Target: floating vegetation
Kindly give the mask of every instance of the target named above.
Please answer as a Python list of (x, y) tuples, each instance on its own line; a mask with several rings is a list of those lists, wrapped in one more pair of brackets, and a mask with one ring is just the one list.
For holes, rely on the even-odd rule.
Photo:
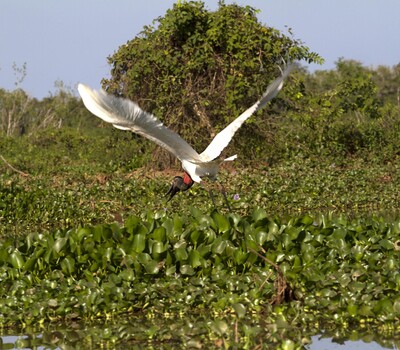
[[(289, 328), (322, 324), (326, 327), (361, 326), (377, 327), (390, 323), (397, 328), (400, 311), (400, 298), (398, 294), (400, 286), (400, 220), (389, 222), (379, 217), (362, 220), (322, 215), (314, 217), (305, 215), (283, 220), (269, 217), (264, 209), (256, 208), (250, 215), (224, 214), (214, 211), (209, 216), (192, 207), (190, 216), (168, 215), (164, 212), (149, 213), (146, 220), (133, 216), (129, 217), (122, 226), (116, 224), (89, 226), (49, 233), (31, 233), (22, 239), (10, 238), (4, 240), (0, 249), (1, 279), (0, 320), (3, 327), (24, 327), (51, 322), (68, 322), (101, 320), (138, 315), (153, 318), (184, 315), (215, 315), (217, 319), (226, 317), (237, 321), (261, 318), (272, 327)], [(232, 326), (222, 321), (209, 328), (216, 337)], [(276, 283), (281, 275), (285, 282)], [(287, 296), (279, 299), (278, 294)]]
[[(2, 140), (9, 153), (2, 152), (9, 165), (1, 163), (0, 192), (0, 334), (42, 334), (43, 344), (52, 341), (55, 346), (91, 342), (95, 346), (133, 346), (145, 344), (159, 348), (212, 347), (247, 347), (275, 345), (285, 349), (302, 347), (316, 334), (327, 331), (335, 334), (347, 330), (385, 335), (386, 339), (396, 340), (399, 326), (400, 301), (399, 297), (400, 275), (399, 263), (400, 237), (398, 184), (400, 171), (397, 162), (383, 162), (376, 158), (367, 163), (360, 159), (297, 158), (270, 166), (260, 163), (255, 167), (222, 172), (221, 176), (229, 195), (232, 213), (226, 211), (221, 197), (216, 197), (218, 209), (214, 209), (206, 191), (198, 185), (167, 204), (163, 196), (175, 172), (156, 173), (140, 169), (132, 172), (110, 161), (107, 154), (101, 158), (86, 140), (88, 151), (72, 160), (57, 143), (62, 132), (54, 138), (55, 148), (38, 149), (26, 144), (22, 151), (15, 140)], [(77, 155), (82, 140), (63, 137)], [(30, 176), (25, 176), (13, 170), (10, 166)]]

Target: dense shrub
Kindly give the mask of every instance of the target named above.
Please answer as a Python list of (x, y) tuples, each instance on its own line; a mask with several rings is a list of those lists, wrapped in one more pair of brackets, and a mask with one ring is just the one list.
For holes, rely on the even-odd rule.
[[(306, 60), (310, 62), (321, 61), (320, 57), (299, 42), (284, 35), (275, 29), (261, 25), (256, 16), (257, 11), (249, 6), (227, 5), (220, 1), (218, 9), (214, 12), (206, 10), (202, 2), (189, 1), (176, 4), (161, 17), (155, 21), (154, 26), (145, 27), (141, 34), (120, 47), (109, 59), (111, 66), (111, 79), (103, 79), (103, 86), (108, 92), (118, 95), (122, 95), (138, 102), (141, 107), (153, 113), (181, 135), (200, 152), (206, 147), (214, 135), (255, 102), (261, 95), (270, 81), (280, 74), (278, 66), (283, 65), (283, 60)], [(231, 147), (233, 153), (249, 153), (249, 157), (258, 155), (257, 149), (268, 133), (268, 128), (259, 127), (266, 119), (257, 118), (257, 123), (252, 119), (242, 128), (241, 133), (246, 142), (234, 141)]]

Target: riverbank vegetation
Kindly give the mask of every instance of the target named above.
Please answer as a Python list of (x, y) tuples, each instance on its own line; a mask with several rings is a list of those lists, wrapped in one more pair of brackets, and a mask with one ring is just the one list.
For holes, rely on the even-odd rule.
[[(375, 329), (396, 341), (400, 312), (400, 259), (399, 170), (400, 140), (400, 66), (365, 67), (358, 61), (339, 59), (334, 70), (310, 72), (300, 62), (279, 96), (239, 131), (227, 151), (239, 158), (222, 169), (220, 179), (227, 189), (231, 213), (217, 194), (215, 208), (205, 190), (199, 185), (167, 202), (165, 196), (173, 176), (182, 172), (177, 163), (153, 144), (136, 135), (109, 127), (90, 114), (72, 90), (61, 85), (55, 94), (38, 101), (21, 90), (0, 90), (0, 320), (2, 329), (29, 329), (81, 322), (113, 323), (122, 315), (125, 323), (114, 337), (105, 331), (91, 340), (104, 344), (138, 345), (144, 341), (166, 347), (262, 347), (272, 343), (286, 349), (304, 346), (317, 331), (340, 329)], [(177, 5), (160, 20), (158, 29), (151, 27), (111, 56), (112, 78), (103, 82), (106, 90), (135, 99), (188, 139), (200, 151), (220, 128), (253, 103), (267, 83), (276, 77), (281, 58), (317, 62), (322, 59), (299, 42), (273, 30), (269, 32), (257, 22), (255, 9), (222, 4), (216, 13), (210, 13), (198, 2)], [(160, 55), (146, 61), (144, 49), (158, 50), (159, 36), (170, 38)], [(231, 17), (246, 24), (234, 42), (232, 33), (215, 28), (230, 28)], [(266, 49), (250, 62), (239, 56), (254, 54), (254, 44), (262, 40)], [(144, 55), (138, 64), (145, 75), (141, 77), (129, 63), (133, 55)], [(126, 325), (126, 318), (141, 318), (147, 329)], [(188, 55), (194, 57), (187, 69), (176, 69)], [(241, 41), (241, 36), (250, 37), (249, 28), (254, 31), (254, 41)], [(171, 47), (181, 47), (177, 58), (172, 55)], [(143, 91), (132, 80), (148, 83)], [(187, 25), (197, 30), (185, 37)], [(158, 72), (146, 66), (152, 63), (159, 68)], [(193, 56), (196, 44), (202, 48)]]

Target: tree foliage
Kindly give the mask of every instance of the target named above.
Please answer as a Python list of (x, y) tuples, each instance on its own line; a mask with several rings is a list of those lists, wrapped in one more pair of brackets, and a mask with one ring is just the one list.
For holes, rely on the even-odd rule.
[[(282, 60), (305, 60), (309, 62), (318, 62), (322, 59), (299, 42), (282, 34), (278, 30), (262, 25), (256, 17), (257, 11), (250, 6), (226, 5), (221, 1), (217, 10), (213, 12), (206, 9), (202, 1), (189, 1), (176, 4), (150, 26), (145, 27), (141, 34), (120, 47), (108, 60), (112, 66), (111, 78), (103, 80), (103, 86), (108, 92), (126, 97), (138, 102), (142, 108), (154, 113), (168, 125), (177, 131), (200, 151), (206, 146), (213, 136), (229, 122), (257, 100), (270, 81), (279, 74), (278, 66), (283, 64)], [(254, 126), (247, 131), (252, 134), (259, 132), (259, 128)]]
[[(298, 42), (258, 22), (255, 8), (221, 4), (216, 12), (207, 11), (202, 2), (184, 2), (177, 4), (151, 26), (145, 27), (141, 34), (120, 48), (109, 59), (112, 67), (111, 78), (103, 81), (105, 88), (111, 93), (125, 96), (136, 101), (146, 110), (152, 112), (189, 141), (198, 151), (202, 150), (216, 133), (257, 99), (270, 81), (279, 74), (278, 65), (282, 64), (281, 59), (316, 61), (320, 58)], [(339, 58), (334, 69), (308, 72), (306, 68), (299, 66), (292, 72), (283, 92), (263, 111), (265, 118), (259, 115), (252, 118), (238, 131), (229, 147), (229, 155), (238, 152), (241, 164), (245, 166), (254, 161), (269, 163), (316, 156), (331, 157), (335, 163), (344, 162), (350, 157), (376, 158), (392, 162), (400, 156), (400, 64), (394, 66), (365, 67), (361, 62)], [(98, 152), (92, 157), (103, 157), (105, 168), (130, 170), (148, 162), (154, 145), (135, 134), (122, 132), (109, 127), (99, 128), (100, 120), (88, 112), (75, 93), (61, 82), (57, 82), (58, 89), (55, 94), (40, 100), (31, 97), (19, 87), (25, 75), (25, 67), (16, 68), (16, 90), (8, 91), (0, 88), (0, 133), (5, 143), (0, 146), (0, 155), (7, 157), (8, 144), (14, 136), (27, 135), (24, 139), (11, 141), (22, 144), (20, 150), (33, 145), (48, 147), (53, 144), (57, 153), (65, 146), (65, 154), (71, 158), (85, 154), (84, 138), (98, 145)], [(160, 147), (153, 155), (153, 165), (162, 166), (168, 165), (166, 152), (159, 158)], [(23, 171), (29, 172), (30, 158), (26, 156), (19, 164)]]
[[(288, 120), (291, 124), (291, 130), (295, 130), (295, 138), (288, 142), (292, 150), (297, 146), (297, 151), (308, 153), (315, 152), (326, 155), (336, 155), (343, 156), (363, 153), (367, 157), (372, 151), (382, 152), (382, 157), (389, 159), (398, 156), (400, 152), (400, 144), (397, 136), (400, 131), (400, 104), (396, 104), (400, 96), (395, 87), (399, 75), (398, 65), (392, 68), (382, 67), (375, 69), (364, 67), (359, 61), (339, 59), (336, 63), (336, 69), (316, 72), (312, 74), (306, 73), (298, 74), (297, 86), (292, 84), (291, 89), (293, 93), (290, 99), (290, 107), (288, 111)], [(383, 72), (386, 79), (381, 79)]]
[(63, 126), (84, 127), (99, 126), (99, 121), (91, 116), (82, 106), (80, 102), (73, 93), (63, 89), (59, 90), (56, 94), (40, 100), (31, 97), (23, 90), (19, 88), (13, 91), (8, 91), (4, 89), (0, 89), (0, 131), (9, 136), (13, 136), (34, 133), (40, 130), (59, 128)]

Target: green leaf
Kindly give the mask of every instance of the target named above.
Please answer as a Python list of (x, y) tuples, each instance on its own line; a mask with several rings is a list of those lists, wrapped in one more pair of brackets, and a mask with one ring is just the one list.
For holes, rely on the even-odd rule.
[(306, 215), (301, 218), (301, 222), (305, 225), (308, 226), (312, 224), (313, 224), (314, 221), (312, 217), (308, 215)]
[(213, 242), (212, 247), (212, 251), (213, 253), (221, 255), (224, 251), (227, 245), (227, 244), (226, 240), (221, 237), (219, 237)]
[(202, 216), (203, 216), (203, 214), (198, 208), (191, 206), (189, 206), (189, 209), (193, 217), (198, 218)]
[(256, 222), (261, 220), (267, 218), (267, 214), (265, 210), (262, 208), (257, 208), (253, 210), (252, 215), (254, 221)]
[(162, 228), (163, 226), (165, 228), (166, 236), (170, 238), (174, 237), (173, 236), (174, 230), (174, 222), (171, 218), (167, 218), (162, 224)]
[(171, 276), (175, 274), (176, 272), (176, 267), (175, 265), (170, 267), (166, 270), (166, 276)]
[(292, 227), (294, 226), (286, 228), (285, 233), (289, 235), (291, 241), (292, 240), (296, 240), (298, 237), (300, 233), (303, 229), (303, 227)]
[(200, 237), (204, 238), (203, 237), (203, 232), (196, 229), (190, 234), (191, 241), (192, 243), (196, 243), (198, 242)]
[(103, 262), (111, 262), (111, 258), (113, 254), (113, 248), (111, 247), (107, 247), (103, 252), (102, 256)]
[(256, 241), (261, 247), (265, 241), (266, 241), (268, 237), (268, 233), (264, 231), (261, 230), (256, 233)]
[(137, 258), (138, 258), (138, 261), (144, 266), (149, 263), (149, 262), (153, 260), (152, 259), (150, 255), (146, 253), (140, 253)]
[(157, 274), (159, 272), (160, 268), (159, 262), (152, 260), (150, 261), (144, 265), (145, 267), (146, 272), (149, 274)]
[(53, 249), (57, 254), (58, 256), (60, 252), (63, 249), (67, 242), (67, 238), (66, 237), (63, 237), (59, 238), (54, 242)]
[(180, 273), (183, 275), (193, 276), (195, 273), (195, 272), (192, 266), (188, 265), (182, 265), (180, 268)]
[(349, 315), (353, 317), (357, 315), (358, 311), (358, 306), (353, 304), (351, 304), (347, 306), (347, 311), (349, 314)]
[[(24, 265), (24, 270), (27, 271), (33, 271), (38, 259), (38, 257), (42, 254), (34, 254), (36, 255), (32, 256), (28, 259), (26, 261)], [(44, 249), (42, 249), (42, 253), (44, 253)]]
[(279, 232), (279, 228), (278, 224), (272, 221), (269, 221), (268, 224), (268, 233), (273, 235), (277, 235)]
[(379, 243), (381, 247), (387, 250), (393, 250), (394, 248), (394, 246), (392, 242), (387, 239), (381, 239)]
[(335, 228), (333, 235), (334, 239), (342, 239), (346, 237), (347, 233), (346, 229), (342, 228), (337, 228), (336, 230)]
[(224, 216), (220, 214), (217, 212), (213, 212), (212, 215), (212, 217), (214, 221), (217, 226), (219, 232), (225, 232), (229, 230), (230, 226), (229, 220)]
[(160, 254), (166, 251), (168, 247), (168, 246), (166, 243), (165, 245), (161, 242), (154, 242), (152, 246), (152, 254)]
[(146, 235), (144, 234), (135, 234), (134, 236), (133, 243), (132, 247), (135, 252), (140, 253), (144, 251), (146, 244)]
[(153, 231), (152, 236), (154, 239), (155, 240), (159, 242), (166, 242), (167, 235), (166, 234), (166, 230), (165, 228), (161, 226), (162, 227), (158, 227)]
[(240, 249), (236, 249), (234, 253), (234, 257), (236, 264), (241, 265), (245, 263), (249, 254), (245, 252), (244, 252)]
[(197, 250), (191, 250), (189, 254), (189, 262), (192, 267), (195, 268), (202, 265), (201, 264), (202, 258), (200, 254)]
[(10, 262), (14, 268), (21, 269), (24, 265), (25, 261), (24, 258), (18, 249), (14, 249), (14, 251), (10, 254), (9, 259)]
[(243, 318), (246, 314), (246, 307), (241, 303), (236, 303), (232, 305), (235, 311), (238, 318)]
[(211, 330), (214, 332), (219, 335), (224, 335), (228, 332), (229, 328), (227, 323), (225, 321), (221, 320), (214, 320), (211, 325)]
[(173, 227), (175, 235), (176, 234), (181, 234), (182, 232), (183, 223), (182, 219), (178, 216), (174, 216), (174, 227)]
[(182, 261), (186, 261), (188, 258), (188, 253), (186, 247), (186, 245), (184, 245), (174, 250), (174, 252), (176, 260), (182, 262)]
[(75, 260), (70, 256), (66, 256), (61, 262), (61, 267), (62, 271), (66, 274), (71, 275), (75, 272)]
[(84, 239), (82, 238), (89, 237), (91, 235), (92, 231), (90, 228), (85, 227), (83, 228), (79, 228), (77, 231), (77, 235), (79, 243), (80, 242)]
[(133, 270), (131, 269), (124, 269), (119, 275), (123, 280), (128, 281), (134, 281), (135, 279), (135, 274)]
[(6, 249), (0, 246), (0, 262), (4, 263), (9, 261), (9, 256), (10, 256)]

